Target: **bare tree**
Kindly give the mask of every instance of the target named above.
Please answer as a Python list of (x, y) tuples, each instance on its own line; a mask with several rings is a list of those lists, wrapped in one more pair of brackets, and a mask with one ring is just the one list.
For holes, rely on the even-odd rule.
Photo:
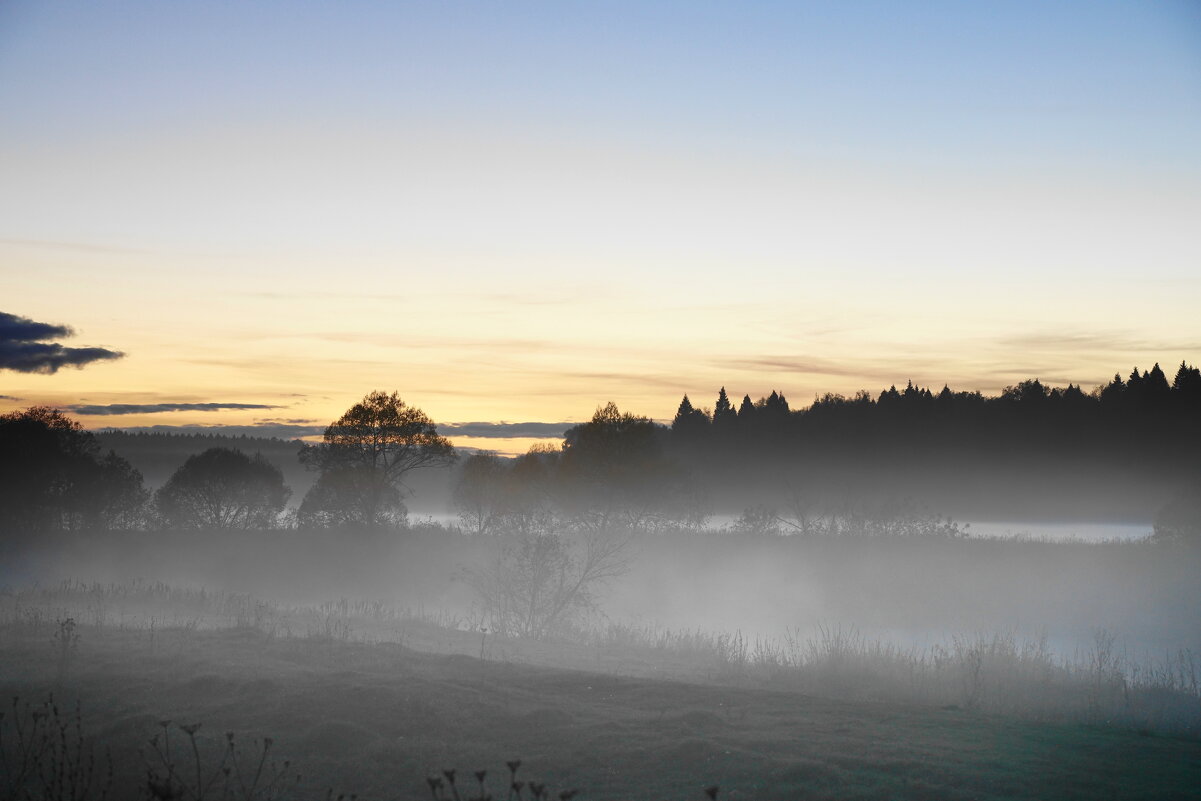
[(540, 639), (575, 622), (596, 608), (597, 594), (606, 582), (628, 572), (630, 561), (631, 532), (586, 530), (570, 536), (547, 532), (521, 533), (508, 536), (498, 551), (496, 560), (489, 568), (471, 574), (471, 582), (476, 590), (491, 628), (498, 633)]

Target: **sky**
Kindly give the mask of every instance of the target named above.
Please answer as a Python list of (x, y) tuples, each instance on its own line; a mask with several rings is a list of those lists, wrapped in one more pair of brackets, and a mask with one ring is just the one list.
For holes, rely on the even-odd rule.
[(823, 394), (914, 383), (993, 393), (1027, 378), (1092, 388), (1121, 370), (1201, 361), (1201, 2), (635, 2), (580, 3), (32, 2), (0, 0), (0, 314), (0, 413), (42, 403), (66, 408), (87, 427), (237, 426), (273, 433), (317, 431), (373, 389), (395, 390), (467, 445), (517, 452), (614, 400), (624, 410), (670, 420), (683, 394), (705, 407), (724, 385), (735, 399), (782, 391), (797, 409)]

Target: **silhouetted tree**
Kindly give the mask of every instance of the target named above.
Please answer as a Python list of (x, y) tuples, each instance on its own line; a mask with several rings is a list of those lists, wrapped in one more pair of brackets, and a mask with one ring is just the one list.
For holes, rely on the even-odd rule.
[(710, 423), (709, 417), (704, 412), (693, 407), (687, 395), (684, 395), (671, 426), (673, 434), (677, 435), (685, 441), (694, 441), (703, 436)]
[(532, 445), (527, 453), (515, 458), (510, 465), (507, 475), (505, 510), (500, 525), (505, 531), (520, 534), (532, 534), (552, 531), (555, 527), (555, 494), (558, 487), (557, 474), (561, 464), (562, 451), (547, 444)]
[[(938, 497), (938, 504), (973, 496), (983, 499), (982, 488), (1002, 481), (1032, 494), (1047, 486), (1044, 499), (1050, 508), (1079, 510), (1096, 500), (1113, 509), (1127, 501), (1088, 497), (1089, 481), (1113, 482), (1120, 473), (1136, 482), (1174, 480), (1182, 473), (1196, 469), (1196, 453), (1201, 452), (1201, 372), (1183, 362), (1170, 386), (1158, 364), (1145, 372), (1135, 367), (1126, 381), (1120, 373), (1110, 382), (1087, 394), (1075, 383), (1055, 389), (1036, 379), (1020, 381), (993, 398), (977, 392), (957, 392), (946, 384), (938, 394), (909, 380), (900, 392), (895, 384), (873, 398), (863, 391), (853, 400), (830, 394), (817, 398), (809, 408), (792, 411), (778, 390), (754, 403), (745, 395), (735, 418), (738, 423), (724, 432), (718, 422), (733, 413), (720, 393), (713, 424), (693, 437), (679, 437), (692, 404), (678, 408), (670, 440), (670, 453), (692, 468), (727, 509), (736, 501), (735, 487), (756, 491), (771, 485), (799, 483), (832, 498), (849, 493), (902, 492)], [(1075, 498), (1061, 504), (1051, 487), (1071, 488)]]
[(1099, 398), (1103, 404), (1115, 406), (1120, 403), (1122, 399), (1125, 395), (1126, 387), (1125, 383), (1119, 374), (1115, 373), (1113, 380), (1101, 388), (1098, 393)]
[(110, 450), (105, 456), (99, 458), (88, 471), (90, 475), (81, 482), (78, 504), (78, 525), (84, 529), (92, 528), (104, 530), (140, 528), (147, 522), (148, 504), (151, 495), (144, 486), (142, 474), (125, 459)]
[(720, 390), (713, 412), (713, 423), (715, 427), (720, 428), (728, 425), (734, 422), (737, 418), (737, 414), (732, 405), (727, 394), (724, 385)]
[(695, 410), (686, 394), (685, 394), (678, 408), (671, 427), (678, 430), (679, 426), (686, 426), (691, 419), (695, 415)]
[(31, 534), (49, 530), (66, 530), (134, 525), (146, 497), (141, 475), (124, 459), (111, 452), (102, 456), (95, 437), (61, 412), (48, 407), (33, 407), (0, 416), (0, 532)]
[(1186, 362), (1182, 361), (1173, 381), (1172, 391), (1201, 401), (1201, 369), (1187, 365)]
[(744, 395), (737, 414), (739, 421), (745, 422), (754, 418), (756, 409), (754, 404), (751, 400), (749, 394)]
[(1143, 391), (1147, 400), (1152, 403), (1160, 403), (1168, 397), (1171, 388), (1164, 373), (1157, 361), (1152, 369), (1144, 374), (1143, 385)]
[(1037, 379), (1031, 379), (1020, 382), (1015, 386), (1008, 386), (1002, 391), (1001, 398), (1006, 401), (1029, 404), (1041, 403), (1047, 399), (1050, 393), (1049, 389)]
[(659, 510), (663, 499), (663, 487), (673, 471), (662, 450), (662, 429), (648, 418), (622, 412), (611, 402), (604, 407), (598, 408), (590, 422), (575, 426), (565, 433), (559, 476), (559, 491), (568, 511), (578, 524), (604, 528), (616, 525), (636, 525)]
[(380, 473), (369, 467), (354, 465), (332, 465), (322, 471), (314, 484), (305, 495), (298, 509), (298, 524), (303, 527), (325, 528), (347, 526), (371, 527), (385, 525), (394, 526), (403, 524), (407, 518), (407, 508), (403, 502), (399, 486), (383, 480)]
[(450, 465), (457, 457), (449, 440), (439, 435), (432, 420), (422, 410), (407, 405), (397, 394), (377, 391), (369, 394), (326, 429), (322, 444), (303, 447), (299, 458), (307, 466), (321, 472), (318, 480), (302, 502), (300, 510), (301, 521), (306, 524), (351, 523), (366, 525), (390, 524), (404, 521), (405, 511), (401, 500), (404, 474), (423, 467)]
[(465, 528), (473, 534), (494, 534), (500, 526), (507, 507), (510, 491), (509, 470), (507, 465), (493, 453), (481, 452), (468, 457), (463, 464), (461, 473), (453, 493), (453, 503)]
[(155, 504), (165, 524), (171, 527), (193, 529), (257, 529), (274, 527), (291, 493), (285, 485), (281, 470), (258, 453), (252, 457), (239, 450), (224, 448), (211, 448), (188, 458), (155, 495)]

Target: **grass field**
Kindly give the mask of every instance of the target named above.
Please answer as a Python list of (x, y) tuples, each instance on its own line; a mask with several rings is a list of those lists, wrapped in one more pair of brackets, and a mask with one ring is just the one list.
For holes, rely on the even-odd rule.
[[(328, 787), (366, 799), (429, 798), (428, 777), (455, 766), (463, 777), (487, 768), (493, 793), (504, 798), (508, 760), (522, 759), (522, 775), (557, 788), (579, 788), (583, 799), (703, 799), (705, 786), (720, 785), (720, 798), (814, 799), (1194, 799), (1201, 784), (1201, 740), (1099, 724), (1041, 722), (983, 713), (963, 706), (831, 699), (748, 680), (733, 683), (686, 670), (667, 653), (659, 665), (650, 656), (636, 669), (620, 669), (596, 649), (537, 651), (543, 644), (489, 643), (478, 634), (376, 614), (378, 624), (393, 631), (393, 641), (363, 642), (316, 610), (311, 628), (289, 632), (270, 627), (268, 612), (252, 604), (231, 612), (229, 596), (177, 596), (174, 615), (148, 621), (113, 615), (103, 626), (80, 622), (64, 634), (62, 619), (30, 608), (8, 616), (0, 634), (0, 692), (36, 703), (51, 692), (64, 708), (80, 702), (86, 740), (113, 755), (115, 799), (144, 796), (149, 741), (169, 719), (177, 744), (184, 742), (178, 724), (202, 723), (197, 735), (202, 762), (216, 765), (230, 731), (249, 753), (258, 739), (272, 737), (272, 760), (287, 760), (300, 781), (283, 797), (324, 798)], [(231, 613), (224, 627), (181, 612), (189, 600)], [(589, 670), (546, 667), (553, 653), (566, 663), (594, 663)], [(655, 678), (656, 671), (686, 678)]]

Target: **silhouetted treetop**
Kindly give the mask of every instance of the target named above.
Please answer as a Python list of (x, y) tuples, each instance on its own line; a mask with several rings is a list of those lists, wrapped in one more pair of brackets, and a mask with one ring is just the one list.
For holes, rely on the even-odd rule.
[[(976, 391), (956, 391), (946, 383), (937, 394), (911, 380), (900, 390), (893, 384), (875, 397), (863, 390), (851, 398), (830, 393), (817, 397), (810, 407), (792, 411), (778, 390), (754, 403), (745, 395), (730, 436), (716, 436), (717, 425), (688, 431), (682, 425), (690, 410), (682, 403), (669, 436), (669, 451), (687, 463), (705, 462), (722, 466), (721, 473), (739, 481), (762, 481), (771, 475), (831, 477), (833, 467), (855, 477), (866, 471), (940, 482), (983, 469), (1006, 471), (1016, 477), (1023, 471), (1059, 471), (1059, 475), (1102, 469), (1134, 475), (1157, 475), (1170, 484), (1174, 476), (1201, 472), (1201, 370), (1182, 362), (1171, 384), (1158, 364), (1145, 371), (1135, 369), (1087, 393), (1077, 384), (1052, 388), (1036, 377), (1005, 387), (995, 398)], [(715, 420), (728, 413), (722, 388)]]
[(50, 530), (122, 527), (136, 525), (146, 497), (141, 474), (124, 459), (114, 453), (102, 454), (94, 436), (60, 411), (49, 407), (37, 406), (0, 416), (0, 531), (35, 533)]
[(749, 395), (744, 395), (737, 414), (740, 420), (748, 420), (754, 417), (755, 410), (755, 406)]
[(1174, 393), (1178, 393), (1183, 396), (1195, 399), (1201, 399), (1201, 369), (1187, 365), (1184, 361), (1182, 361), (1173, 380), (1172, 389)]
[(708, 427), (710, 420), (706, 412), (694, 408), (686, 394), (680, 404), (672, 424), (672, 430), (686, 437), (699, 433)]
[(351, 524), (368, 526), (397, 523), (404, 519), (402, 479), (409, 471), (424, 467), (450, 465), (457, 457), (449, 440), (439, 435), (433, 422), (422, 410), (408, 405), (394, 392), (374, 391), (353, 406), (326, 429), (322, 443), (303, 447), (300, 454), (301, 462), (320, 472), (317, 482), (302, 501), (300, 515), (303, 522), (314, 525)]
[(155, 501), (162, 519), (170, 527), (190, 529), (258, 529), (274, 527), (291, 493), (284, 483), (282, 471), (257, 453), (252, 457), (237, 449), (216, 447), (189, 457), (156, 494)]
[(713, 416), (713, 422), (715, 426), (724, 426), (730, 424), (737, 418), (737, 414), (730, 401), (724, 386), (720, 390), (714, 407)]

